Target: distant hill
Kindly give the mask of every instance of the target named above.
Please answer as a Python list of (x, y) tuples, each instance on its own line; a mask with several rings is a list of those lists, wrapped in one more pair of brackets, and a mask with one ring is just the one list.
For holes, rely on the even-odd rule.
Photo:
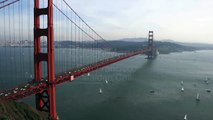
[(181, 45), (191, 47), (200, 48), (198, 49), (203, 49), (206, 50), (204, 49), (209, 50), (213, 50), (213, 44), (203, 43), (197, 43), (183, 42), (179, 42), (174, 40), (168, 39), (164, 39), (162, 40), (158, 40), (164, 42), (169, 42)]
[(213, 44), (199, 43), (186, 43), (180, 42), (176, 42), (174, 43), (186, 46), (194, 47), (198, 48), (203, 49), (213, 50)]
[[(147, 38), (146, 38), (140, 37), (142, 38), (126, 38), (118, 40), (111, 40), (107, 41), (107, 45), (106, 42), (99, 40), (99, 42), (92, 42), (86, 41), (82, 42), (68, 41), (55, 41), (55, 47), (64, 48), (75, 48), (73, 47), (82, 48), (92, 48), (96, 47), (102, 49), (106, 49), (111, 51), (120, 52), (131, 52), (143, 49), (144, 48), (147, 46)], [(205, 49), (213, 50), (213, 45), (211, 44), (193, 43), (185, 43), (177, 42), (173, 40), (169, 39), (164, 39), (166, 40), (159, 40), (161, 41), (155, 40), (154, 43), (155, 45), (158, 49), (161, 54), (167, 54), (173, 52), (194, 51), (195, 50), (207, 50)]]
[[(199, 50), (199, 48), (187, 46), (181, 45), (175, 43), (167, 42), (155, 41), (154, 44), (158, 49), (159, 51), (159, 53), (163, 54), (167, 54), (173, 52), (177, 52), (190, 51)], [(144, 48), (147, 46), (147, 42), (135, 42), (119, 41), (111, 41), (110, 44), (111, 44), (113, 49), (112, 50), (112, 51), (123, 52), (131, 52), (143, 49)]]
[[(155, 46), (160, 50), (158, 51), (162, 54), (165, 54), (173, 52), (193, 51), (196, 50), (213, 50), (213, 44), (195, 43), (189, 43), (177, 42), (171, 39), (165, 39), (163, 40), (155, 40), (154, 42)], [(144, 48), (146, 45), (147, 47), (147, 38), (126, 38), (122, 39), (113, 41), (110, 41), (110, 45), (111, 43), (114, 47), (114, 50), (122, 52), (122, 51), (124, 52), (128, 51), (132, 51)]]
[(133, 42), (146, 42), (147, 40), (147, 38), (141, 37), (137, 38), (125, 38), (117, 40), (109, 40), (112, 41), (120, 41)]
[[(64, 40), (62, 41), (55, 41), (55, 47), (58, 48), (92, 48), (96, 47), (102, 49), (106, 49), (111, 51), (122, 52), (129, 52), (138, 50), (143, 49), (146, 45), (147, 47), (147, 38), (143, 37), (140, 37), (136, 38), (125, 38), (117, 40), (108, 40), (107, 43), (108, 43), (107, 45), (105, 41), (97, 40), (99, 42), (89, 41), (83, 41), (85, 42), (79, 41)], [(199, 50), (213, 50), (213, 44), (197, 43), (190, 43), (178, 42), (171, 39), (165, 39), (161, 40), (155, 40), (154, 42), (156, 46), (157, 46), (161, 54), (163, 53), (178, 52), (186, 51)], [(22, 42), (21, 40), (22, 46), (20, 47), (33, 47), (33, 41), (31, 41), (23, 40)], [(15, 43), (11, 44), (9, 43), (5, 46), (9, 46), (18, 47), (20, 46), (19, 43)], [(43, 43), (41, 44), (43, 47), (47, 45), (46, 43)], [(4, 46), (6, 45), (4, 44), (0, 44), (0, 46)]]
[[(107, 45), (106, 42), (90, 42), (86, 41), (82, 42), (66, 41), (56, 41), (55, 44), (56, 47), (65, 48), (69, 47), (70, 48), (78, 46), (76, 47), (80, 48), (93, 48), (95, 47), (101, 49), (106, 49), (110, 51), (119, 52), (130, 52), (137, 51), (143, 49), (147, 46), (147, 40), (139, 38), (143, 41), (141, 42), (136, 42), (140, 39), (133, 40), (135, 39), (129, 39), (129, 38), (125, 40), (124, 39), (118, 40), (112, 40), (107, 42)], [(203, 49), (199, 47), (188, 46), (175, 43), (169, 42), (155, 41), (154, 44), (158, 49), (160, 54), (167, 54), (173, 52), (177, 52), (190, 51)], [(109, 48), (110, 45), (110, 50)]]
[(169, 42), (155, 42), (155, 44), (159, 51), (159, 53), (163, 54), (167, 54), (172, 52), (176, 52), (191, 51), (200, 50), (200, 48), (188, 46), (178, 44)]

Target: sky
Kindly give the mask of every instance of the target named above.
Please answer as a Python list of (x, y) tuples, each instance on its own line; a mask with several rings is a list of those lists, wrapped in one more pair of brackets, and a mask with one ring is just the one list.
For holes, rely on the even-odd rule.
[(213, 43), (213, 13), (213, 0), (66, 0), (75, 11), (91, 26), (103, 37), (108, 40), (112, 40), (126, 38), (146, 37), (149, 30), (154, 30), (155, 39), (161, 40), (162, 39), (171, 39), (176, 41), (185, 42), (211, 43)]

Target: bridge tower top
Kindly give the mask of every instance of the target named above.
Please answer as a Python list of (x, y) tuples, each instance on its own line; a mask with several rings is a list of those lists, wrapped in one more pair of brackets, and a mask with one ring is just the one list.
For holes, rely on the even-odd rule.
[(151, 50), (147, 53), (148, 59), (152, 59), (154, 56), (154, 45), (153, 41), (154, 37), (154, 31), (149, 31), (148, 36), (148, 49)]
[(154, 33), (153, 31), (149, 31), (148, 38), (148, 48), (151, 49), (153, 48), (153, 45)]

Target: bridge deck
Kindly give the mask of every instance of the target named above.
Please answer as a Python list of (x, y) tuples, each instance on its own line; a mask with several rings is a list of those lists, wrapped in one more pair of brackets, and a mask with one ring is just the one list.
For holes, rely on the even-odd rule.
[[(63, 73), (59, 74), (55, 76), (55, 83), (49, 83), (51, 84), (55, 84), (57, 85), (66, 82), (70, 81), (70, 82), (83, 75), (91, 72), (103, 67), (114, 63), (137, 55), (146, 53), (146, 52), (150, 51), (149, 49), (145, 49), (140, 51), (139, 51), (122, 55), (117, 56), (112, 58), (106, 59), (103, 60), (95, 63), (84, 66), (83, 66), (69, 70)], [(25, 84), (19, 86), (15, 88), (1, 92), (0, 95), (3, 99), (11, 99), (16, 100), (21, 99), (28, 96), (38, 93), (46, 89), (47, 89), (47, 82), (48, 82), (47, 78), (45, 78), (40, 81), (32, 81)]]

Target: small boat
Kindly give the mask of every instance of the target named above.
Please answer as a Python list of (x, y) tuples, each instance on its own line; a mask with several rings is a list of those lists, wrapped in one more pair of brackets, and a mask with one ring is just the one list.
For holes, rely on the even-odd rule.
[(184, 92), (184, 88), (182, 86), (181, 91), (182, 92)]
[(187, 118), (187, 114), (185, 114), (184, 119), (185, 120), (189, 120)]
[(100, 87), (99, 93), (102, 94), (102, 89)]
[(156, 55), (159, 55), (160, 54), (157, 48), (156, 53)]
[(208, 82), (210, 78), (206, 77), (207, 78), (203, 81), (207, 84), (210, 82)]
[(198, 92), (197, 95), (196, 100), (197, 102), (200, 101), (200, 96)]
[(185, 82), (181, 81), (181, 85), (183, 85), (183, 83)]
[(155, 91), (154, 90), (150, 90), (150, 93), (155, 93)]
[(31, 73), (30, 78), (33, 78), (33, 75)]
[(206, 92), (211, 92), (211, 89), (206, 89)]
[(108, 82), (109, 81), (105, 80), (105, 83), (108, 84)]
[(88, 73), (87, 76), (90, 76), (90, 73)]
[(57, 119), (55, 120), (59, 120), (59, 116), (57, 114)]

